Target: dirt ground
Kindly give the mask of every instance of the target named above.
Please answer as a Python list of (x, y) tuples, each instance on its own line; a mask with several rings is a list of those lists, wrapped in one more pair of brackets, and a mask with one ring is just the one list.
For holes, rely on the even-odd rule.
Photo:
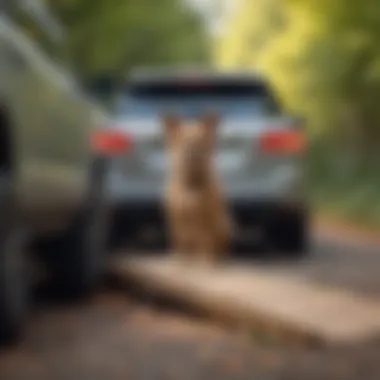
[[(380, 380), (380, 338), (354, 347), (343, 347), (306, 349), (243, 334), (179, 312), (162, 308), (133, 299), (126, 292), (107, 286), (87, 302), (76, 305), (70, 305), (38, 295), (23, 341), (13, 347), (0, 351), (0, 380), (204, 380), (220, 379), (277, 380)], [(370, 239), (361, 239), (350, 233), (343, 232), (335, 233), (333, 228), (328, 227), (323, 233), (323, 239), (317, 238), (310, 256), (301, 262), (263, 261), (252, 260), (252, 265), (265, 265), (275, 272), (286, 272), (328, 285), (342, 287), (375, 297), (380, 297), (380, 244)]]
[(0, 354), (0, 380), (125, 380), (129, 379), (142, 380), (206, 380), (213, 379), (282, 380), (329, 379), (380, 380), (380, 341), (354, 347), (306, 350), (257, 340), (234, 331), (172, 311), (157, 309), (130, 299), (122, 291), (104, 290), (87, 303), (74, 306), (42, 301), (32, 318), (24, 341)]

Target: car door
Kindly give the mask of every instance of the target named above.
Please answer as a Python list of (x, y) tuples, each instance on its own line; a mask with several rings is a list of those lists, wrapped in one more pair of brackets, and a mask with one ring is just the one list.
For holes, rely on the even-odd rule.
[[(10, 105), (14, 119), (14, 131), (17, 148), (17, 188), (28, 218), (32, 219), (34, 226), (48, 226), (54, 228), (64, 222), (78, 205), (82, 197), (87, 179), (85, 175), (90, 161), (90, 153), (88, 143), (91, 116), (89, 106), (81, 100), (74, 83), (69, 74), (57, 62), (49, 35), (46, 39), (44, 27), (45, 20), (41, 20), (41, 15), (29, 14), (25, 15), (21, 10), (16, 16), (3, 20), (4, 30), (2, 42), (2, 66), (5, 66), (6, 90), (7, 101)], [(52, 25), (50, 20), (47, 24)]]
[(80, 203), (84, 195), (89, 177), (89, 170), (91, 162), (92, 154), (90, 149), (89, 138), (94, 123), (93, 118), (93, 110), (94, 106), (87, 100), (81, 92), (77, 84), (68, 72), (61, 69), (59, 74), (61, 83), (58, 83), (60, 90), (58, 96), (58, 101), (50, 111), (51, 119), (51, 142), (54, 149), (50, 152), (45, 164), (53, 169), (51, 181), (57, 188), (57, 196), (55, 200), (57, 211), (64, 213), (65, 211), (74, 212), (80, 207)]
[(49, 191), (49, 185), (44, 171), (36, 169), (45, 153), (44, 149), (49, 146), (47, 125), (44, 117), (46, 105), (43, 100), (47, 99), (51, 102), (55, 102), (55, 95), (49, 91), (49, 84), (44, 78), (48, 75), (33, 39), (33, 35), (28, 35), (19, 27), (16, 13), (1, 15), (1, 54), (2, 100), (10, 114), (13, 145), (13, 155), (15, 159), (15, 183), (22, 207), (28, 218), (39, 209)]

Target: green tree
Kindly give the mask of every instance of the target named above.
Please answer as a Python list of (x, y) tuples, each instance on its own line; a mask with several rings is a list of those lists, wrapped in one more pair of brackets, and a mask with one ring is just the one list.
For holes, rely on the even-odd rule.
[(281, 95), (286, 105), (307, 115), (315, 133), (334, 133), (339, 139), (350, 140), (363, 157), (376, 152), (380, 139), (380, 112), (377, 102), (380, 96), (380, 47), (378, 43), (380, 36), (380, 7), (377, 0), (364, 0), (360, 2), (353, 0), (262, 0), (248, 1), (241, 1), (241, 8), (231, 21), (228, 32), (218, 44), (217, 62), (224, 67), (257, 67), (268, 75)]
[(378, 167), (380, 136), (380, 47), (380, 5), (378, 0), (241, 0), (239, 11), (232, 17), (226, 35), (216, 41), (216, 62), (222, 67), (254, 67), (264, 72), (272, 82), (286, 106), (290, 109), (307, 116), (312, 147), (309, 157), (311, 180), (315, 189), (322, 189), (323, 198), (332, 194), (333, 204), (343, 204), (344, 212), (348, 211), (352, 217), (364, 217), (379, 225), (380, 214), (378, 190), (380, 183)]
[(203, 62), (207, 61), (208, 43), (206, 31), (202, 17), (182, 0), (46, 0), (52, 9), (60, 18), (66, 26), (68, 31), (68, 39), (65, 54), (66, 58), (81, 77), (86, 80), (102, 73), (111, 72), (118, 77), (125, 75), (132, 68), (137, 65), (165, 65), (174, 63), (193, 62)]

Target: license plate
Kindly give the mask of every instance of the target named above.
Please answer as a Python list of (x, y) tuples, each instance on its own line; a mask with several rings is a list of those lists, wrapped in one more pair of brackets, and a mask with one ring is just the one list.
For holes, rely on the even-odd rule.
[[(215, 166), (219, 172), (234, 172), (240, 170), (244, 164), (244, 155), (239, 152), (221, 152), (216, 155), (215, 160)], [(166, 168), (168, 167), (168, 163), (166, 155), (161, 153), (153, 153), (149, 155), (148, 160), (148, 164), (151, 169), (157, 172), (165, 172)]]

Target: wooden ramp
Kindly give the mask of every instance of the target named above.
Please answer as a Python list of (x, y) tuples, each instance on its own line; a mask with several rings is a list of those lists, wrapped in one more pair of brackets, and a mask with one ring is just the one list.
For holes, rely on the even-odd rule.
[(164, 297), (194, 308), (213, 317), (233, 324), (263, 338), (270, 339), (283, 339), (303, 344), (349, 344), (380, 336), (380, 299), (366, 299), (360, 296), (337, 289), (326, 288), (310, 283), (303, 279), (288, 275), (271, 273), (267, 270), (244, 264), (205, 269), (184, 265), (166, 257), (146, 257), (116, 256), (111, 264), (111, 271), (119, 280), (134, 284), (153, 295)]

